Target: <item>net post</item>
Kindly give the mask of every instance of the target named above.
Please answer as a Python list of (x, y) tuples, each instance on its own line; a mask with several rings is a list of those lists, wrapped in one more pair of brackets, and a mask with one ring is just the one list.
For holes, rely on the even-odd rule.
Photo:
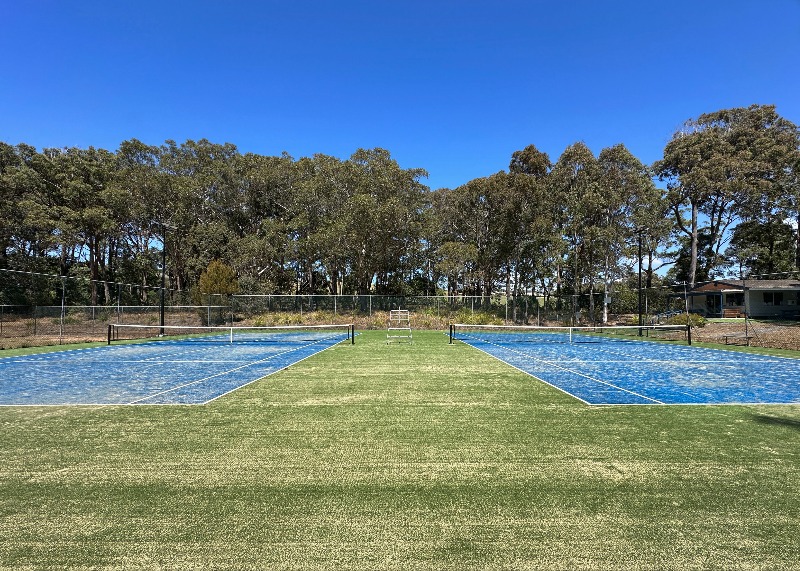
[(692, 345), (691, 328), (691, 324), (690, 319), (687, 319), (687, 343), (690, 347)]
[(449, 327), (449, 344), (453, 344), (454, 332), (454, 324), (450, 324)]
[(355, 328), (354, 324), (351, 324), (349, 329), (349, 333), (351, 338), (351, 345), (355, 345)]
[(111, 345), (112, 337), (112, 324), (109, 323), (107, 329), (107, 345)]
[(234, 330), (232, 326), (230, 329), (230, 342), (232, 345), (234, 338), (234, 334), (233, 332)]

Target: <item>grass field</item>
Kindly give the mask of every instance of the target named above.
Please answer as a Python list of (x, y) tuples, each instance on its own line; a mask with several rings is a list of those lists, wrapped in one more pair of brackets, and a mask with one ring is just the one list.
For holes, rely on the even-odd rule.
[(0, 408), (0, 569), (547, 569), (800, 569), (800, 406), (755, 406), (589, 407), (463, 344), (450, 345), (441, 333), (415, 332), (415, 344), (385, 344), (385, 332), (366, 332), (354, 346), (342, 344), (205, 406)]

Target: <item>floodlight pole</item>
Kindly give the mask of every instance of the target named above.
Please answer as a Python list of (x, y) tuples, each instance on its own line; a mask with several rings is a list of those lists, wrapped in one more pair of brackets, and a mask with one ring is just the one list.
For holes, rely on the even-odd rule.
[(162, 266), (161, 281), (160, 304), (160, 336), (164, 337), (165, 315), (165, 279), (166, 257), (166, 231), (164, 223), (161, 223), (162, 237)]
[(643, 315), (643, 307), (642, 284), (642, 232), (640, 228), (638, 235), (638, 323), (639, 325), (638, 336), (642, 337)]

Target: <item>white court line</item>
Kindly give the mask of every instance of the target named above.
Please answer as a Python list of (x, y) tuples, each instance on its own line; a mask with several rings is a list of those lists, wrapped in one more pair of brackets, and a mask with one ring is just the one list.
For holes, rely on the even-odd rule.
[[(128, 402), (100, 402), (24, 403), (0, 403), (0, 408), (13, 407), (93, 407), (126, 406), (138, 404), (146, 404), (150, 406), (193, 406), (206, 404), (248, 385), (330, 348), (346, 341), (338, 336), (330, 336), (314, 340), (302, 346), (295, 346), (290, 349), (272, 354), (265, 358), (250, 362), (240, 361), (210, 361), (206, 360), (192, 361), (165, 360), (163, 356), (158, 360), (129, 360), (116, 362), (136, 363), (156, 366), (173, 363), (187, 363), (194, 362), (203, 364), (224, 363), (245, 363), (242, 365), (199, 380), (193, 381)], [(315, 344), (335, 342), (309, 355), (251, 381), (245, 383), (203, 402), (177, 403), (148, 403), (144, 401), (167, 393), (255, 365), (266, 362), (278, 356), (300, 350)], [(10, 357), (0, 357), (0, 372), (5, 364), (32, 364), (42, 361), (50, 361), (65, 357), (70, 357), (76, 353), (97, 353), (120, 350), (126, 350), (135, 345), (120, 345), (112, 347), (104, 345), (95, 347), (85, 347)], [(157, 344), (164, 346), (174, 342), (154, 341), (153, 342), (136, 344), (135, 347)], [(204, 348), (199, 347), (191, 352), (203, 351)]]
[(200, 359), (196, 360), (172, 360), (154, 359), (148, 360), (115, 360), (114, 363), (127, 364), (149, 364), (160, 365), (177, 364), (196, 363), (215, 364), (238, 363), (246, 363), (246, 361), (240, 360), (204, 360)]
[[(688, 360), (664, 359), (660, 360), (656, 359), (642, 359), (632, 358), (628, 360), (620, 359), (611, 359), (605, 360), (593, 359), (589, 360), (577, 359), (571, 359), (567, 358), (559, 361), (563, 363), (573, 363), (577, 364), (584, 363), (623, 364), (636, 363), (669, 364), (674, 364), (677, 362), (685, 363), (691, 365), (701, 365), (705, 364), (714, 365), (723, 365), (735, 366), (740, 364), (729, 360)], [(766, 364), (773, 363), (780, 363), (780, 361), (761, 361)]]
[[(560, 369), (564, 371), (610, 387), (635, 396), (639, 397), (657, 404), (666, 404), (666, 403), (639, 393), (624, 388), (569, 368), (563, 367), (557, 363), (539, 358), (532, 354), (505, 347), (489, 341), (483, 340), (487, 344), (495, 346), (502, 349), (510, 351)], [(583, 400), (562, 388), (554, 385), (528, 372), (523, 370), (527, 374), (551, 386), (554, 386), (563, 392), (590, 405), (595, 405)], [(485, 351), (483, 352), (507, 364), (503, 359)], [(471, 346), (480, 350), (479, 347)], [(518, 367), (513, 367), (519, 369)]]
[(463, 340), (460, 341), (481, 352), (522, 373), (532, 377), (538, 381), (543, 383), (589, 406), (594, 406), (594, 404), (583, 399), (569, 392), (562, 388), (536, 376), (533, 374), (520, 368), (481, 348), (473, 345)]
[[(132, 401), (126, 404), (132, 405), (143, 402), (183, 388), (201, 383), (211, 379), (215, 378), (265, 362), (278, 356), (290, 353), (317, 344), (323, 340), (317, 340), (313, 342), (299, 347), (295, 347), (286, 351), (280, 352), (259, 360), (247, 363), (241, 366), (231, 369), (203, 378), (176, 386)], [(246, 385), (242, 385), (233, 390), (238, 389)]]

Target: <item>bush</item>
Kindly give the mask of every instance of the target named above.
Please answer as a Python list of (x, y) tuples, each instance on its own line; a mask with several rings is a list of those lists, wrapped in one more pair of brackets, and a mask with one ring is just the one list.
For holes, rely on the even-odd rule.
[(464, 324), (477, 325), (503, 325), (503, 320), (502, 319), (493, 314), (481, 311), (472, 311), (466, 308), (462, 308), (454, 317), (453, 321)]
[[(689, 318), (691, 327), (703, 327), (707, 324), (707, 320), (702, 315), (696, 314), (689, 314)], [(671, 325), (687, 325), (687, 314), (683, 313), (672, 317), (666, 320), (664, 324)]]

